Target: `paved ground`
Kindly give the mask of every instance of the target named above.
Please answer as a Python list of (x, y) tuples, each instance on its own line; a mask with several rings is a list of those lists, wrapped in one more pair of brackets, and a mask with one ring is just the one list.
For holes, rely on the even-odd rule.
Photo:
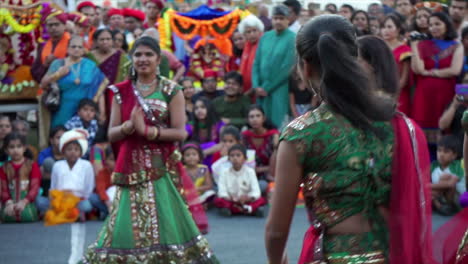
[[(70, 226), (66, 225), (50, 227), (44, 227), (42, 222), (31, 224), (0, 224), (0, 263), (11, 264), (65, 264), (70, 252)], [(266, 258), (263, 241), (265, 218), (244, 217), (240, 216), (229, 218), (218, 216), (214, 210), (208, 212), (210, 227), (210, 232), (207, 238), (221, 263), (234, 264), (255, 264), (266, 263)], [(288, 254), (290, 258), (290, 263), (296, 263), (300, 252), (303, 234), (308, 225), (304, 208), (297, 208), (288, 243)], [(92, 243), (103, 222), (92, 221), (86, 223), (87, 244)], [(433, 229), (437, 228), (448, 219), (434, 214), (433, 219)]]

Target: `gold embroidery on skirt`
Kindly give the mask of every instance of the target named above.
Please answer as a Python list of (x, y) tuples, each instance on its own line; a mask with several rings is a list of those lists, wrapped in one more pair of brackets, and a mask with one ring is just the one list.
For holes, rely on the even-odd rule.
[(112, 240), (112, 234), (111, 230), (114, 230), (115, 223), (118, 211), (118, 205), (119, 207), (122, 191), (121, 193), (121, 188), (117, 186), (116, 191), (116, 193), (112, 204), (112, 208), (108, 219), (108, 223), (106, 224), (106, 228), (103, 228), (98, 236), (98, 237), (102, 237), (105, 234), (103, 246), (106, 247), (111, 247)]

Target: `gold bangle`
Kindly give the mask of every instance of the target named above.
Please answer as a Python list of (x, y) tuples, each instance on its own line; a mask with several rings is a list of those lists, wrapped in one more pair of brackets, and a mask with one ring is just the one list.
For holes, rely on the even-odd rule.
[(158, 128), (154, 126), (153, 128), (153, 132), (149, 135), (148, 136), (148, 140), (152, 140), (151, 141), (156, 139), (159, 133), (159, 129)]
[(135, 130), (135, 128), (131, 129), (133, 130), (127, 131), (128, 126), (127, 128), (127, 125), (129, 121), (128, 120), (124, 122), (121, 126), (121, 131), (123, 134), (128, 136), (129, 135), (133, 134)]

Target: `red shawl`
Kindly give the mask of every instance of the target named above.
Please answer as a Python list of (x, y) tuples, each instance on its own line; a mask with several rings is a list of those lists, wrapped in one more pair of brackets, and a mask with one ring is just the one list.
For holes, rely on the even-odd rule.
[(242, 54), (240, 67), (240, 71), (243, 77), (243, 93), (247, 92), (248, 91), (252, 88), (252, 69), (254, 62), (259, 41), (253, 44), (252, 43), (247, 41), (244, 47), (243, 53)]
[(432, 227), (430, 190), (429, 186), (430, 176), (430, 162), (426, 139), (423, 131), (415, 122), (402, 114), (398, 113), (392, 120), (395, 136), (395, 142), (392, 173), (392, 187), (390, 205), (389, 232), (390, 236), (390, 264), (415, 263), (434, 263), (432, 252), (431, 233)]

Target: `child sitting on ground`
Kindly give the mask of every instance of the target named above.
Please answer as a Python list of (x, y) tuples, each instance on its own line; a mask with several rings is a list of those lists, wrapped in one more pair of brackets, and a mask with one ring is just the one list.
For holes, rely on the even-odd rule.
[(37, 210), (34, 203), (36, 199), (39, 190), (41, 177), (39, 165), (30, 159), (23, 157), (26, 150), (26, 138), (19, 134), (14, 132), (6, 136), (4, 140), (4, 147), (11, 160), (6, 162), (0, 169), (1, 193), (1, 202), (6, 206), (1, 213), (2, 222), (30, 222), (38, 220)]
[(437, 161), (434, 161), (431, 166), (431, 175), (432, 185), (431, 183), (433, 207), (436, 211), (444, 215), (454, 215), (458, 210), (457, 204), (458, 196), (465, 191), (464, 173), (461, 165), (461, 161), (457, 160), (460, 152), (460, 148), (461, 144), (456, 136), (452, 135), (442, 136), (438, 143), (437, 150)]
[[(13, 132), (15, 132), (26, 138), (26, 142), (30, 131), (30, 125), (27, 121), (23, 120), (14, 120), (12, 123)], [(37, 148), (27, 143), (26, 148), (25, 157), (26, 157), (35, 161), (37, 160), (38, 156), (38, 152)]]
[[(241, 135), (239, 130), (236, 126), (229, 125), (224, 127), (221, 133), (221, 142), (222, 146), (220, 151), (213, 154), (213, 163), (211, 167), (215, 184), (217, 184), (219, 179), (219, 175), (225, 170), (230, 168), (232, 165), (228, 158), (228, 150), (233, 146), (237, 144), (241, 144)], [(246, 164), (251, 168), (255, 169), (255, 150), (247, 150), (247, 159)]]
[(77, 128), (83, 129), (87, 131), (89, 135), (87, 139), (89, 148), (93, 145), (96, 135), (98, 131), (98, 122), (96, 118), (98, 107), (96, 103), (93, 100), (84, 98), (80, 101), (78, 107), (77, 115), (73, 116), (71, 119), (66, 122), (65, 127), (69, 130)]
[(60, 139), (60, 149), (63, 154), (65, 159), (56, 162), (53, 167), (51, 178), (51, 190), (69, 191), (81, 199), (78, 208), (81, 213), (83, 219), (83, 213), (89, 213), (93, 208), (89, 200), (88, 200), (94, 189), (95, 185), (95, 178), (93, 169), (90, 162), (81, 158), (86, 151), (87, 151), (88, 145), (87, 141), (88, 135), (86, 131), (81, 129), (74, 129), (64, 133)]
[(182, 159), (184, 166), (185, 170), (192, 180), (199, 195), (201, 203), (207, 202), (216, 194), (213, 190), (213, 184), (210, 173), (209, 169), (206, 165), (202, 164), (203, 158), (201, 147), (197, 143), (193, 142), (187, 142), (182, 148)]
[(226, 216), (230, 216), (233, 214), (242, 214), (253, 215), (263, 217), (264, 213), (264, 206), (266, 202), (265, 198), (261, 197), (261, 194), (256, 174), (254, 170), (246, 165), (245, 162), (247, 157), (246, 153), (246, 149), (243, 145), (237, 144), (229, 149), (228, 154), (232, 167), (223, 171), (220, 177), (218, 185), (218, 196), (215, 200), (214, 203), (216, 207), (220, 208), (220, 213)]
[(115, 192), (115, 187), (111, 181), (111, 176), (115, 166), (115, 159), (112, 148), (109, 144), (105, 150), (105, 157), (104, 166), (99, 172), (96, 177), (96, 192), (91, 195), (89, 199), (92, 205), (99, 210), (99, 216), (100, 220), (104, 220), (107, 216), (110, 211), (111, 206)]

